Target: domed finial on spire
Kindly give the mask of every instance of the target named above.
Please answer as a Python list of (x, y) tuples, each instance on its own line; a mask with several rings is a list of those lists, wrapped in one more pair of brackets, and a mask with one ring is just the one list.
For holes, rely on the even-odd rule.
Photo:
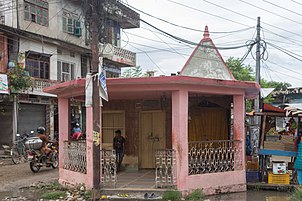
[(208, 26), (207, 25), (205, 26), (204, 35), (203, 33), (204, 38), (209, 38), (209, 34), (210, 35), (208, 30)]

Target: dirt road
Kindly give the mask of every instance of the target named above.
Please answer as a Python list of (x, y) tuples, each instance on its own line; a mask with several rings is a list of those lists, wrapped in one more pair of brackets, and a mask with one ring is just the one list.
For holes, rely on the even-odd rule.
[(30, 170), (29, 165), (30, 164), (26, 163), (15, 165), (11, 165), (11, 163), (7, 161), (8, 165), (0, 165), (0, 192), (7, 191), (14, 191), (19, 188), (22, 187), (30, 186), (31, 184), (39, 182), (39, 181), (44, 182), (51, 182), (57, 180), (58, 180), (58, 169), (49, 168), (43, 167), (41, 169), (38, 173), (34, 173)]

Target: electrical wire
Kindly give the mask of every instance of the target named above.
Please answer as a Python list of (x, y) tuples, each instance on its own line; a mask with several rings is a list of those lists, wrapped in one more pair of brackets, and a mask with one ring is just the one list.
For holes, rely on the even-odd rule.
[(288, 71), (302, 76), (302, 73), (288, 68), (274, 62), (270, 61), (265, 61), (267, 62), (277, 66), (284, 69)]
[[(158, 28), (149, 23), (144, 20), (141, 19), (141, 21), (153, 28), (171, 37), (188, 44), (196, 46), (200, 43), (196, 43), (179, 37), (173, 35)], [(239, 45), (241, 46), (225, 47), (215, 47), (218, 49), (224, 49), (222, 50), (231, 49), (238, 49), (244, 47), (246, 47), (246, 45)], [(214, 48), (213, 46), (209, 46), (205, 45), (205, 47), (210, 48)]]
[(178, 52), (172, 47), (158, 36), (153, 32), (152, 32), (154, 35), (164, 43), (171, 49), (176, 53), (184, 58), (185, 58), (183, 55)]
[[(279, 37), (287, 40), (288, 41), (293, 42), (291, 43), (299, 46), (301, 46), (302, 41), (296, 40), (292, 40), (292, 38), (286, 37), (282, 35), (276, 33), (267, 29), (264, 28), (262, 29), (270, 33)], [(298, 42), (300, 43), (297, 43)]]
[[(203, 34), (203, 30), (199, 29), (196, 29), (189, 27), (184, 26), (176, 24), (161, 18), (155, 16), (139, 9), (132, 6), (128, 4), (127, 5), (127, 6), (144, 14), (151, 17), (166, 23), (177, 27), (193, 31), (202, 32)], [(246, 28), (232, 31), (224, 32), (210, 32), (213, 33), (225, 34), (228, 33), (233, 33), (242, 32), (253, 28), (255, 27), (250, 27)]]
[(299, 5), (302, 5), (302, 3), (298, 2), (294, 0), (290, 0), (293, 2)]
[(267, 12), (282, 18), (293, 22), (298, 24), (302, 25), (302, 23), (299, 22), (289, 18), (276, 13), (263, 8), (255, 5), (255, 4), (250, 3), (243, 0), (239, 0), (242, 2), (251, 6)]
[(263, 1), (274, 6), (287, 11), (291, 13), (293, 13), (297, 15), (302, 16), (301, 14), (289, 9), (285, 8), (281, 6), (271, 2), (267, 0), (261, 0)]
[(129, 45), (136, 49), (137, 49), (145, 53), (145, 54), (153, 64), (157, 67), (159, 71), (163, 73), (165, 75), (167, 74), (155, 63), (157, 62), (153, 62), (155, 61), (149, 56), (149, 54), (142, 50), (134, 46), (129, 43)]
[[(278, 50), (297, 60), (302, 62), (302, 59), (298, 58), (299, 57), (301, 57), (302, 57), (302, 56), (287, 50), (280, 47), (271, 43), (266, 43)], [(295, 56), (293, 55), (297, 55)], [(297, 58), (296, 56), (297, 56), (298, 56)]]
[(202, 13), (216, 17), (221, 19), (235, 23), (249, 28), (252, 27), (245, 24), (229, 19), (224, 17), (219, 16), (209, 12), (203, 11), (199, 9), (192, 7), (189, 6), (181, 3), (176, 2), (172, 0), (166, 0), (168, 1), (175, 4), (191, 9)]

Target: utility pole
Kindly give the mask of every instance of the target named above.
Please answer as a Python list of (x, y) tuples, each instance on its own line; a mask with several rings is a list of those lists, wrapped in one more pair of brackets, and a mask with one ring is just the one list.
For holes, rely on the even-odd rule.
[[(261, 39), (260, 36), (260, 17), (258, 17), (257, 20), (257, 24), (256, 47), (256, 82), (260, 85), (260, 44)], [(251, 135), (253, 143), (253, 153), (257, 152), (260, 142), (259, 143), (260, 131), (260, 117), (258, 116), (254, 116), (254, 128), (255, 128)], [(259, 112), (260, 110), (260, 93), (259, 93), (254, 101), (254, 110), (255, 112)], [(255, 147), (256, 149), (256, 150), (254, 149)]]
[[(92, 101), (93, 115), (93, 133), (100, 133), (100, 116), (101, 112), (100, 108), (99, 85), (98, 73), (99, 59), (99, 23), (100, 21), (98, 11), (104, 9), (99, 7), (102, 1), (95, 0), (91, 0), (92, 2), (92, 16), (91, 20), (92, 42), (91, 46), (92, 54), (92, 64), (93, 90), (92, 97), (93, 103)], [(100, 143), (94, 142), (92, 147), (93, 159), (93, 187), (92, 191), (93, 195), (93, 200), (100, 200)], [(95, 137), (101, 138), (100, 136), (93, 136), (95, 141)]]
[[(260, 33), (260, 17), (258, 17), (257, 20), (257, 29), (256, 44), (257, 42), (256, 49), (256, 81), (259, 85), (260, 83), (260, 40), (261, 42)], [(256, 99), (255, 98), (254, 106), (255, 112), (259, 112), (260, 99), (260, 95), (259, 93)], [(258, 118), (255, 123), (259, 125)]]

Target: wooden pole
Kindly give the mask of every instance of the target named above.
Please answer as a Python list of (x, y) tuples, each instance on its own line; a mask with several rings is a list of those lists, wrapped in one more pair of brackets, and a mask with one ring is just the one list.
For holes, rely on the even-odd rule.
[(96, 10), (98, 8), (96, 4), (96, 0), (93, 1), (94, 4), (94, 8), (92, 10), (92, 21), (91, 25), (92, 29), (92, 43), (91, 47), (92, 51), (92, 65), (93, 87), (93, 123), (93, 144), (92, 148), (93, 158), (93, 200), (100, 200), (100, 139), (99, 141), (100, 136), (95, 134), (100, 132), (99, 124), (100, 122), (100, 109), (99, 86), (98, 74), (99, 56), (99, 50), (98, 46), (99, 40), (98, 18), (98, 14)]

